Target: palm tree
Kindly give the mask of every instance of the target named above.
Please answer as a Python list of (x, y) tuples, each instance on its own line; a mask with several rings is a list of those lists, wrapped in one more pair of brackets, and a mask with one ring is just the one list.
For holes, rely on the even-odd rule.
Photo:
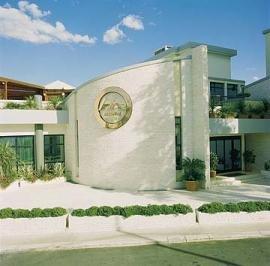
[(205, 162), (199, 159), (191, 159), (187, 157), (188, 158), (183, 159), (183, 164), (184, 174), (183, 176), (185, 180), (192, 181), (200, 180), (204, 178), (205, 176), (205, 172), (204, 174), (205, 168)]

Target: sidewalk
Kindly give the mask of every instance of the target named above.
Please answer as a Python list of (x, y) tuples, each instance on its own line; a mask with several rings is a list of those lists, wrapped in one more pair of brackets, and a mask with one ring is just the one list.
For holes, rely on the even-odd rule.
[(167, 230), (149, 231), (151, 230), (139, 230), (127, 232), (122, 231), (92, 234), (79, 233), (72, 233), (67, 231), (60, 234), (56, 234), (32, 236), (28, 235), (28, 236), (1, 237), (0, 242), (0, 249), (1, 253), (5, 253), (35, 250), (48, 250), (67, 249), (90, 248), (112, 247), (145, 245), (161, 243), (166, 244), (190, 242), (216, 240), (223, 240), (249, 238), (253, 238), (270, 237), (270, 222), (268, 223), (224, 225), (209, 225), (205, 226), (199, 225), (190, 226), (176, 230), (171, 231)]

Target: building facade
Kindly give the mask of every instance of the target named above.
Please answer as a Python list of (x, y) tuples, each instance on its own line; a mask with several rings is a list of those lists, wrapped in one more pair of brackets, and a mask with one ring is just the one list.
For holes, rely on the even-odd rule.
[(219, 156), (218, 172), (240, 171), (245, 169), (243, 153), (246, 149), (253, 149), (258, 157), (254, 170), (262, 169), (264, 161), (270, 159), (270, 121), (267, 117), (245, 118), (238, 117), (230, 118), (222, 116), (209, 118), (209, 107), (213, 102), (215, 111), (226, 104), (245, 99), (244, 81), (231, 79), (231, 58), (237, 54), (236, 50), (197, 43), (188, 43), (179, 47), (158, 50), (153, 57), (142, 63), (130, 66), (86, 82), (77, 88), (66, 98), (64, 110), (0, 110), (0, 141), (5, 142), (9, 138), (20, 155), (25, 154), (31, 164), (38, 168), (42, 167), (48, 163), (63, 163), (75, 182), (100, 188), (109, 189), (152, 190), (176, 188), (176, 177), (181, 175), (182, 158), (188, 157), (202, 159), (206, 165), (204, 187), (211, 188), (210, 169), (210, 151), (215, 153)]

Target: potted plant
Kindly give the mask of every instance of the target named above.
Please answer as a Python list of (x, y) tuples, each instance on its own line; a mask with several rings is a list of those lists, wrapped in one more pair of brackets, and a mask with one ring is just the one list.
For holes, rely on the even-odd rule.
[(216, 171), (218, 163), (218, 155), (215, 153), (211, 152), (210, 155), (210, 176), (211, 178), (215, 178), (216, 176)]
[(261, 170), (261, 174), (265, 177), (270, 178), (270, 160), (269, 160), (265, 162), (264, 165), (264, 170)]
[(252, 171), (252, 164), (256, 163), (255, 162), (256, 155), (255, 155), (253, 150), (246, 150), (243, 154), (245, 163), (245, 167), (246, 171)]
[(205, 162), (199, 159), (194, 159), (186, 158), (184, 159), (183, 160), (183, 171), (184, 169), (183, 179), (186, 180), (186, 189), (189, 191), (197, 191), (199, 188), (199, 183), (198, 181), (203, 179), (205, 176)]

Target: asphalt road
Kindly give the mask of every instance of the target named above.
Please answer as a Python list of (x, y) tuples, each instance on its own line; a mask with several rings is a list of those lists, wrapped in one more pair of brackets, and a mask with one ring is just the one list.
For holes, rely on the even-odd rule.
[(263, 238), (259, 239), (250, 239), (223, 241), (215, 241), (166, 245), (159, 244), (147, 246), (112, 248), (88, 249), (67, 250), (57, 251), (49, 251), (29, 252), (13, 254), (1, 254), (0, 266), (32, 266), (36, 265), (41, 266), (81, 266), (88, 265), (93, 266), (112, 265), (123, 266), (121, 265), (136, 266), (149, 266), (153, 265), (157, 266), (182, 265), (190, 265), (195, 266), (204, 265), (208, 266), (215, 265), (254, 265), (259, 266), (270, 265), (270, 238)]

